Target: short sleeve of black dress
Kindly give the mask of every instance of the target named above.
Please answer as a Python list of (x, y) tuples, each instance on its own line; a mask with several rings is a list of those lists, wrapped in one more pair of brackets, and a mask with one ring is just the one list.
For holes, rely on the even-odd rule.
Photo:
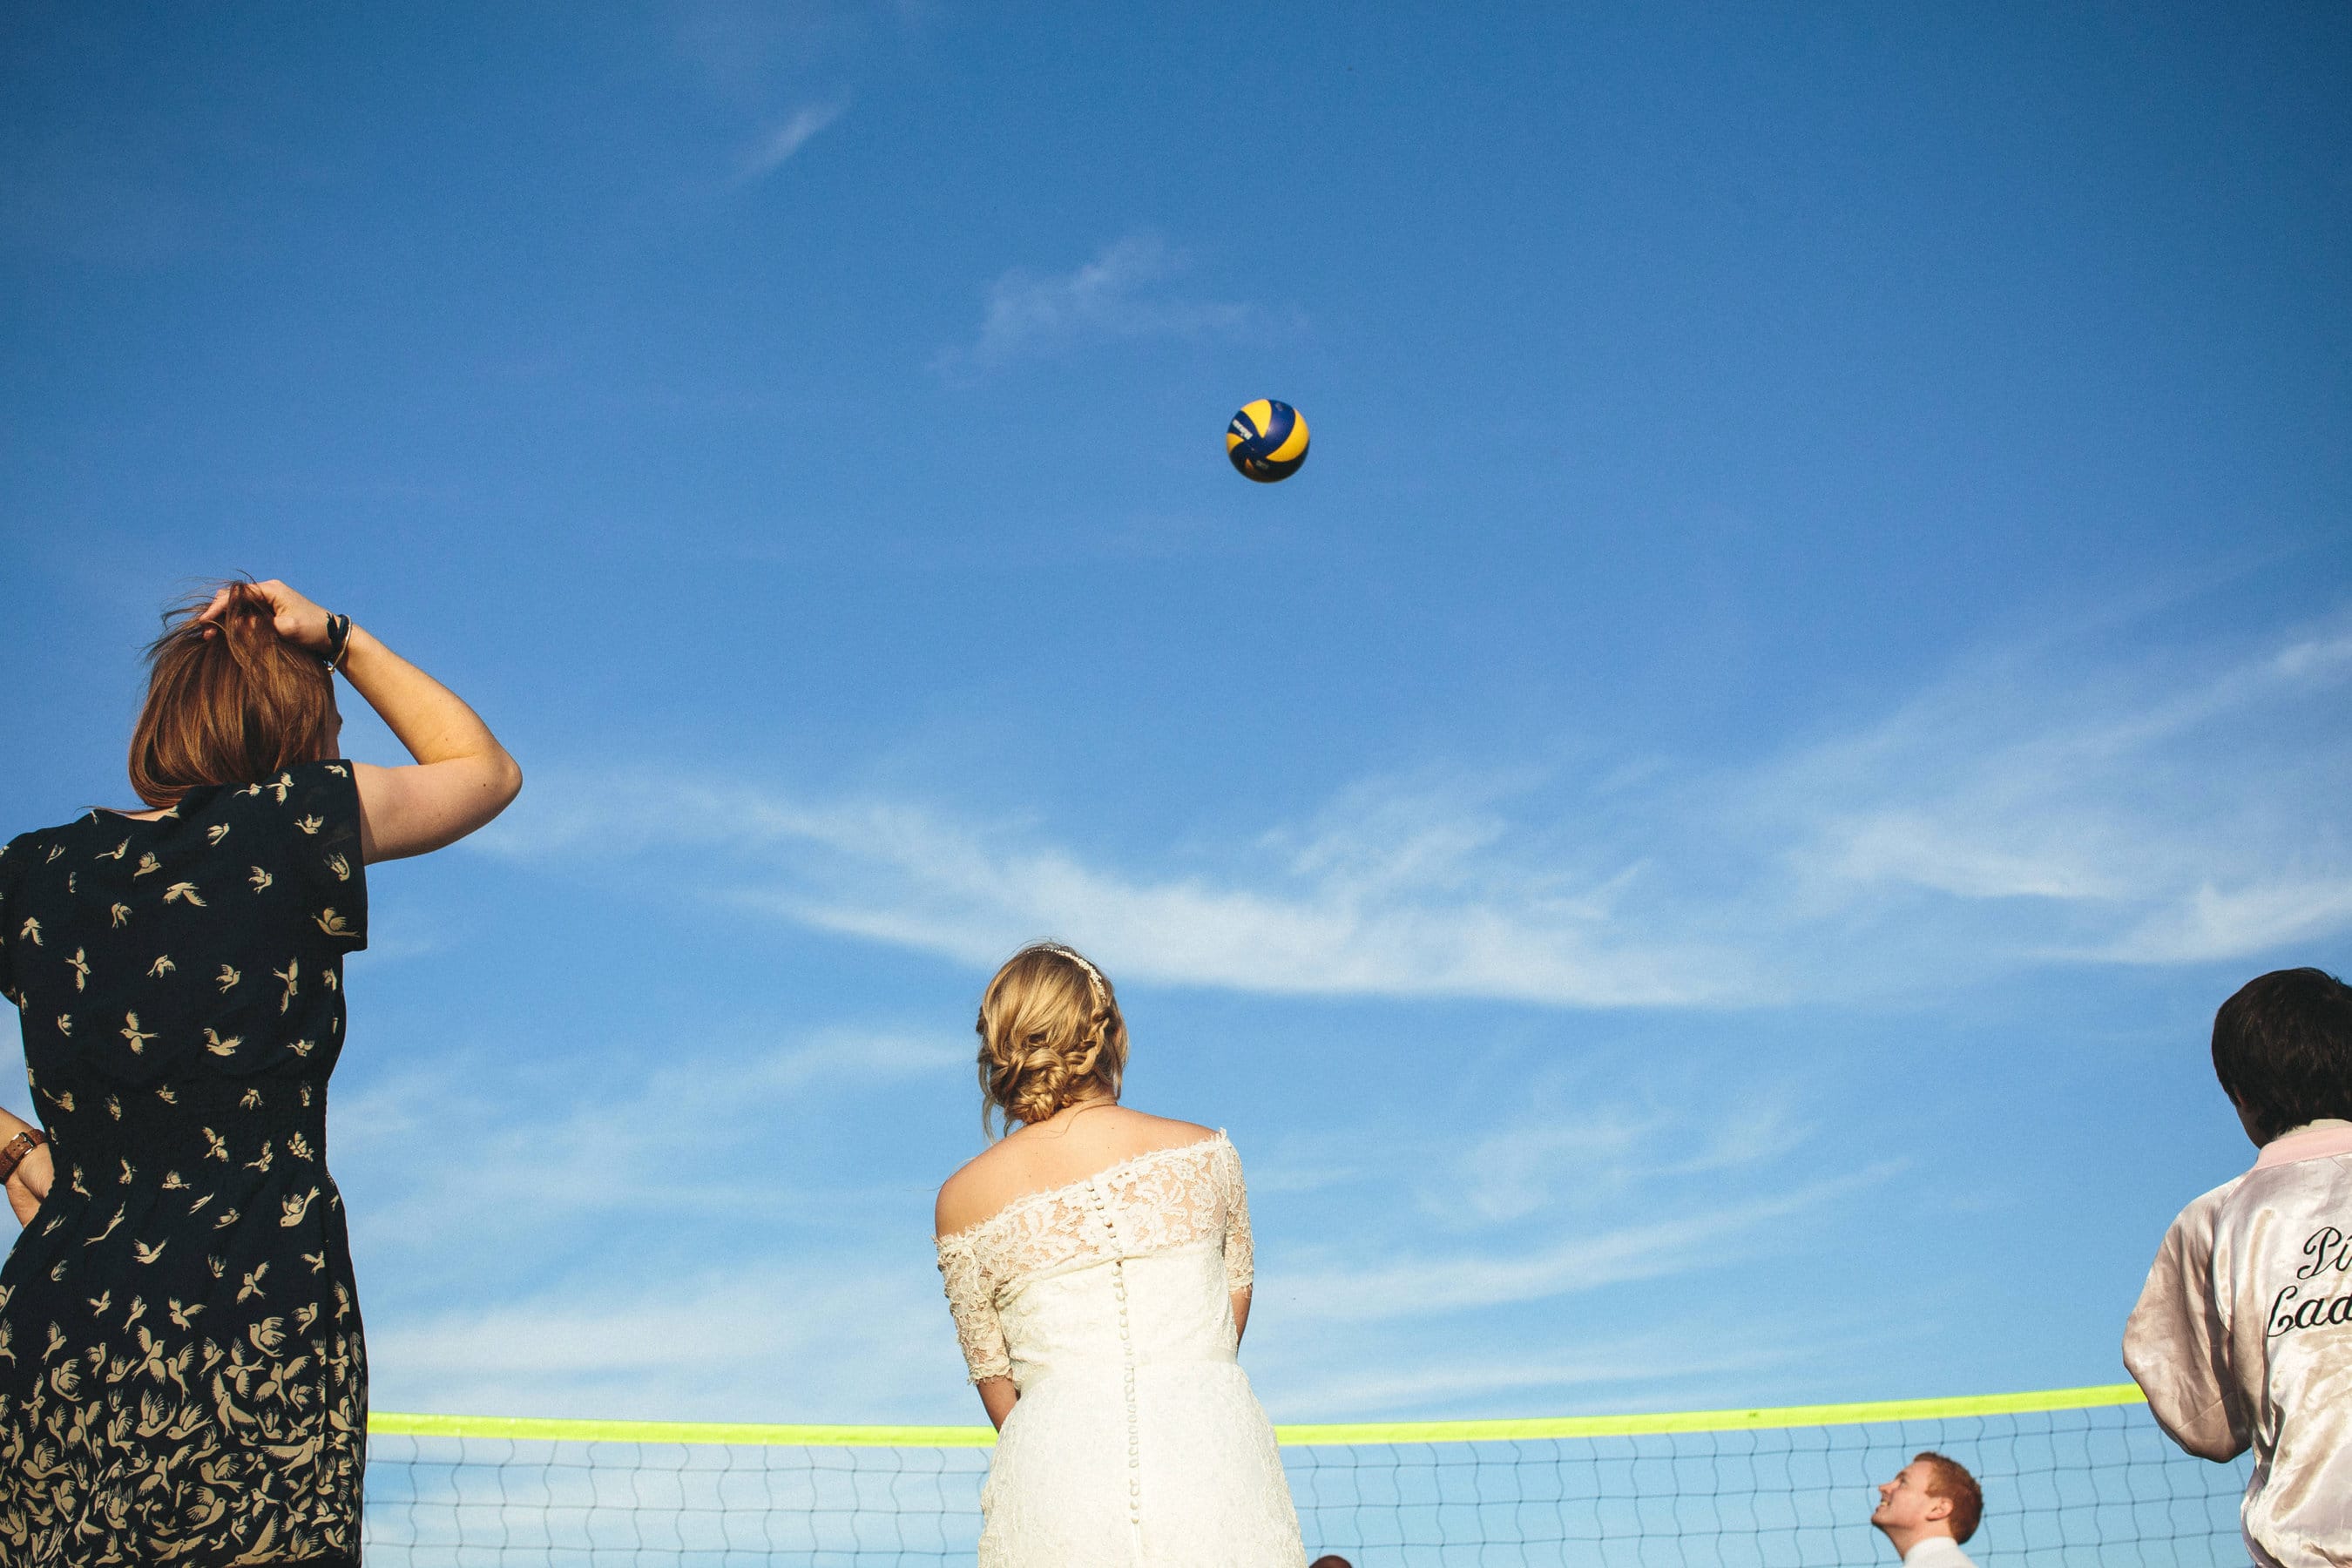
[(0, 995), (4, 995), (13, 1004), (21, 1004), (15, 981), (11, 953), (13, 929), (9, 915), (16, 870), (24, 863), (26, 847), (30, 838), (29, 835), (0, 846)]
[(343, 956), (365, 944), (367, 906), (353, 768), (331, 760), (290, 769), (264, 783), (200, 788), (153, 821), (101, 811), (16, 841), (0, 865), (8, 923), (7, 977), (18, 995), (33, 1101), (53, 1141), (54, 1186), (0, 1268), (0, 1564), (356, 1563), (366, 1412), (364, 1350), (341, 1201), (325, 1166), (327, 1083), (344, 1040)]
[(366, 947), (366, 887), (361, 848), (359, 800), (351, 763), (341, 760), (310, 764), (282, 776), (285, 810), (291, 815), (296, 837), (289, 840), (294, 860), (319, 906), (313, 916), (327, 946), (339, 955)]

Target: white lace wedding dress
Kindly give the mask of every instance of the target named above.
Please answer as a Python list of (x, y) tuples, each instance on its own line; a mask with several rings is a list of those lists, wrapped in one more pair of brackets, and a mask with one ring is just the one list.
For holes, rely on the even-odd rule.
[(1232, 1143), (1223, 1135), (1124, 1161), (1081, 1181), (1023, 1197), (981, 1224), (940, 1239), (940, 1264), (972, 1381), (1009, 1375), (1021, 1394), (1002, 1430), (983, 1494), (979, 1568), (1304, 1568), (1302, 1540), (1269, 1424), (1238, 1363), (1229, 1293), (1251, 1283), (1253, 1257), (1242, 1171)]

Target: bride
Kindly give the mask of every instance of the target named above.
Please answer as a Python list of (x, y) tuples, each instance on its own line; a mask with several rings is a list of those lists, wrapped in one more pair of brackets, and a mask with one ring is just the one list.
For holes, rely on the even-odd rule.
[(937, 1199), (939, 1260), (970, 1374), (1000, 1436), (983, 1496), (979, 1568), (1304, 1568), (1302, 1541), (1269, 1425), (1234, 1357), (1250, 1303), (1253, 1252), (1239, 1157), (1223, 1132), (1119, 1107), (1127, 1031), (1108, 979), (1068, 947), (1044, 943), (1016, 952), (986, 988), (978, 1022), (984, 1124), (998, 1114), (1019, 1126), (949, 1178)]

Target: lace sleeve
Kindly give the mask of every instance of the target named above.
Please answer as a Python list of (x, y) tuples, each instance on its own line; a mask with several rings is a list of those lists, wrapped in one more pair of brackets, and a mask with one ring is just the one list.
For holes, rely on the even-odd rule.
[(1254, 1247), (1244, 1180), (1237, 1153), (1228, 1142), (1220, 1152), (1220, 1173), (1225, 1191), (1225, 1221), (1223, 1241), (1223, 1262), (1229, 1293), (1250, 1288), (1254, 1281)]
[(1009, 1350), (993, 1300), (993, 1289), (969, 1236), (939, 1239), (939, 1265), (971, 1382), (1011, 1375)]

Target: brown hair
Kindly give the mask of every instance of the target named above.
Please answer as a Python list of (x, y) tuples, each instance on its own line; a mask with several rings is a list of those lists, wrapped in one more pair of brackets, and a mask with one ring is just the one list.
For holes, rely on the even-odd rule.
[(215, 592), (206, 588), (166, 610), (163, 631), (147, 649), (149, 689), (131, 741), (128, 774), (134, 790), (150, 806), (169, 807), (198, 785), (261, 783), (289, 766), (323, 758), (331, 741), (334, 714), (331, 676), (319, 658), (278, 637), (270, 603), (250, 581), (230, 581), (223, 613), (211, 623), (197, 618)]
[(1060, 944), (1039, 943), (1024, 949), (1003, 965), (985, 990), (976, 1026), (980, 1038), (979, 1078), (984, 1099), (983, 1125), (992, 1128), (996, 1114), (1027, 1125), (1042, 1121), (1092, 1089), (1118, 1097), (1127, 1055), (1127, 1031), (1110, 982), (1089, 960)]
[(1975, 1532), (1981, 1520), (1983, 1501), (1979, 1484), (1965, 1468), (1948, 1457), (1931, 1451), (1918, 1453), (1912, 1461), (1927, 1467), (1928, 1478), (1925, 1489), (1933, 1497), (1952, 1504), (1947, 1522), (1956, 1542), (1965, 1543)]
[(2352, 988), (2320, 969), (2308, 967), (2268, 973), (2246, 984), (2217, 1010), (2210, 1053), (2219, 1082), (2266, 1142), (2306, 1122), (2324, 1117), (2352, 1118)]

